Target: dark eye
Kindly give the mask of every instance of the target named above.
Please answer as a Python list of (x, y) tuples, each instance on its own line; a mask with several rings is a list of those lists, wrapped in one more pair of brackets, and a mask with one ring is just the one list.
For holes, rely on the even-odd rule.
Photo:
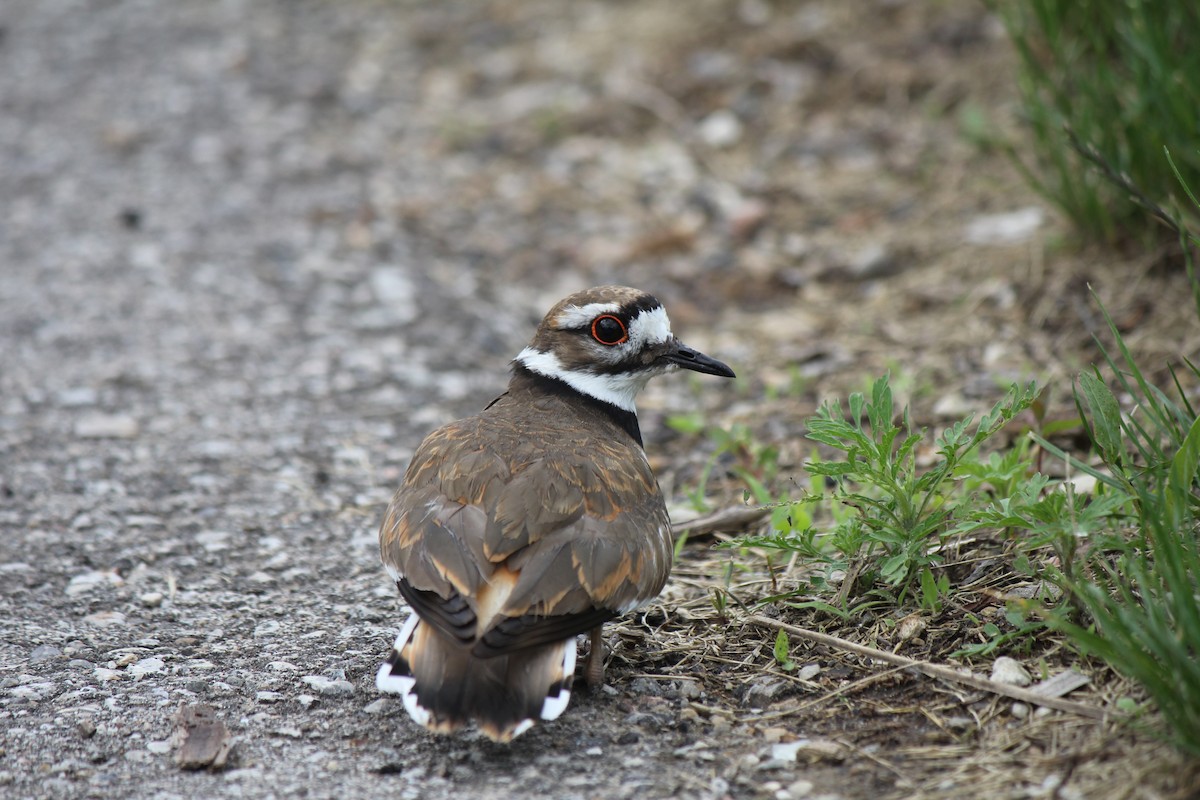
[(618, 317), (611, 315), (601, 315), (594, 320), (591, 327), (591, 332), (594, 339), (600, 343), (607, 345), (617, 345), (627, 341), (628, 335), (625, 324)]

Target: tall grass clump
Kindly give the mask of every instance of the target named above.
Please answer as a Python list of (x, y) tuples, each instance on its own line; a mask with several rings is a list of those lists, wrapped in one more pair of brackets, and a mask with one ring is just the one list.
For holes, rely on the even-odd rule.
[[(1106, 367), (1082, 374), (1075, 392), (1077, 405), (1104, 469), (1098, 470), (1041, 440), (1041, 444), (1099, 480), (1098, 497), (1125, 498), (1134, 513), (1128, 518), (1113, 516), (1113, 521), (1126, 535), (1098, 537), (1087, 550), (1076, 550), (1074, 541), (1067, 547), (1076, 557), (1045, 565), (1047, 577), (1067, 591), (1071, 603), (1050, 616), (1049, 624), (1065, 632), (1076, 644), (1142, 685), (1161, 713), (1173, 740), (1184, 751), (1200, 757), (1200, 417), (1193, 402), (1200, 379), (1200, 368), (1184, 356), (1182, 369), (1171, 369), (1173, 387), (1165, 391), (1149, 382), (1106, 310), (1101, 305), (1116, 351), (1101, 345)], [(1200, 238), (1181, 227), (1180, 236), (1194, 292), (1198, 289), (1189, 246), (1200, 244)], [(1125, 399), (1124, 409), (1109, 385), (1116, 385)], [(1184, 183), (1185, 192), (1200, 212), (1200, 205)], [(1059, 538), (1073, 538), (1072, 531)]]
[(1024, 117), (1033, 134), (1031, 152), (1013, 152), (1031, 184), (1064, 212), (1088, 236), (1109, 243), (1150, 240), (1158, 235), (1160, 223), (1137, 207), (1171, 207), (1170, 198), (1178, 185), (1162, 154), (1165, 146), (1175, 155), (1184, 182), (1200, 187), (1200, 112), (1200, 3), (1150, 0), (994, 0), (993, 7), (1003, 21), (1020, 57), (1019, 78)]

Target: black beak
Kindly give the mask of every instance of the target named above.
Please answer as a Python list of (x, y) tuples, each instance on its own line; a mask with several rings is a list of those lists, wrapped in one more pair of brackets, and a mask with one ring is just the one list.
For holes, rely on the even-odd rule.
[(675, 340), (669, 351), (662, 356), (663, 359), (682, 368), (702, 373), (731, 378), (735, 377), (733, 370), (724, 363), (697, 351)]

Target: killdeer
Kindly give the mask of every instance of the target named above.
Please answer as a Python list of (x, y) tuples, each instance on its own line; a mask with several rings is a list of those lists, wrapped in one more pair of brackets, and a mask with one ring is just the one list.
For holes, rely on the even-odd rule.
[(650, 378), (677, 367), (732, 378), (730, 367), (681, 343), (672, 333), (666, 312), (655, 297), (632, 288), (605, 285), (574, 294), (556, 304), (541, 322), (530, 344), (513, 360), (509, 389), (478, 414), (433, 431), (418, 447), (380, 529), (381, 559), (411, 611), (376, 679), (379, 690), (400, 694), (410, 717), (433, 732), (448, 733), (473, 722), (490, 739), (505, 742), (529, 729), (536, 719), (552, 720), (566, 709), (575, 672), (576, 635), (591, 631), (591, 646), (583, 674), (590, 685), (603, 683), (602, 623), (644, 605), (659, 594), (671, 570), (673, 546), (664, 498), (644, 454), (634, 399)]

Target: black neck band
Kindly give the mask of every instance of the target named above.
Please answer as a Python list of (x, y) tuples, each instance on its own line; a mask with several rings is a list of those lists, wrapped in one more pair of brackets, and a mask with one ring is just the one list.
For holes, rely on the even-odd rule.
[(578, 399), (609, 418), (630, 435), (640, 446), (644, 446), (636, 413), (627, 410), (578, 390), (559, 378), (544, 375), (536, 372), (518, 362), (513, 364), (514, 375), (523, 378), (548, 393), (562, 395)]

